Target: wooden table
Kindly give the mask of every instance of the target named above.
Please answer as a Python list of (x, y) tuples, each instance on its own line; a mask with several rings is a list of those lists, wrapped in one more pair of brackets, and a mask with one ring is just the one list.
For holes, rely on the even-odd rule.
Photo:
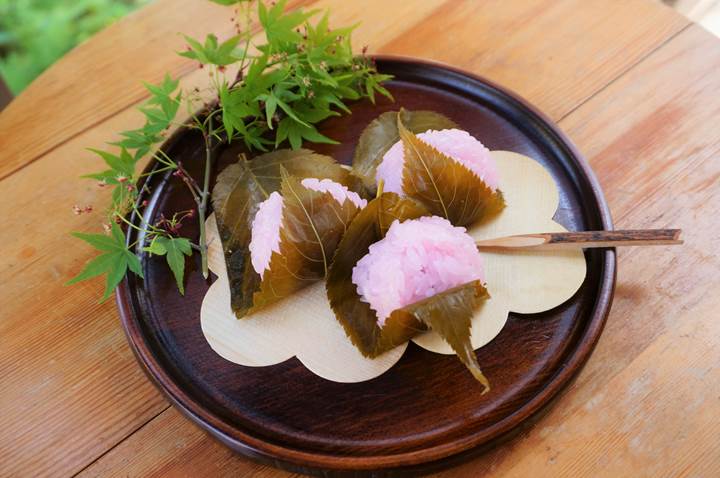
[[(294, 3), (332, 8), (335, 25), (364, 21), (355, 34), (355, 46), (370, 45), (370, 51), (435, 59), (475, 72), (518, 92), (554, 119), (588, 157), (606, 193), (617, 227), (683, 227), (686, 243), (683, 247), (623, 249), (619, 253), (619, 273), (614, 305), (598, 348), (575, 383), (538, 424), (502, 447), (440, 476), (475, 476), (489, 470), (495, 476), (720, 476), (720, 247), (720, 40), (659, 3), (648, 0), (508, 0), (486, 1), (436, 0), (390, 1), (305, 0)], [(232, 31), (226, 8), (198, 0), (159, 0), (114, 25), (72, 51), (36, 81), (0, 114), (0, 203), (2, 258), (0, 262), (0, 476), (109, 476), (288, 476), (236, 456), (181, 416), (146, 379), (128, 347), (113, 303), (96, 304), (102, 286), (99, 280), (72, 287), (62, 286), (91, 256), (92, 250), (69, 236), (68, 231), (97, 229), (101, 213), (73, 216), (72, 204), (93, 204), (97, 212), (109, 201), (106, 193), (77, 176), (99, 168), (84, 148), (101, 146), (119, 131), (140, 125), (142, 117), (133, 109), (146, 96), (139, 80), (158, 81), (167, 70), (189, 84), (201, 84), (207, 76), (193, 64), (173, 54), (183, 46), (177, 30), (198, 37), (212, 30), (225, 37)]]

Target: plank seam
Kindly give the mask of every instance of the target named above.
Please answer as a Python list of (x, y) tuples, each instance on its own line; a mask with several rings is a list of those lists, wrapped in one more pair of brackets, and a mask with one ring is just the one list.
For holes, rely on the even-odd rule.
[[(134, 108), (147, 99), (150, 95), (143, 95), (136, 101), (127, 106), (107, 114), (96, 121), (90, 124), (83, 129), (76, 132), (44, 151), (22, 164), (0, 176), (0, 181), (2, 181), (34, 163), (69, 142), (88, 131), (118, 115), (132, 108)], [(183, 77), (190, 73), (188, 72), (181, 75)]]
[(162, 414), (172, 407), (172, 405), (166, 401), (165, 407), (145, 421), (110, 447), (108, 448), (76, 472), (71, 475), (74, 478), (78, 476), (83, 472), (88, 469), (128, 439)]
[(598, 95), (603, 92), (618, 81), (623, 77), (661, 49), (670, 42), (687, 30), (696, 24), (692, 22), (688, 22), (688, 23), (640, 57), (633, 63), (629, 65), (606, 83), (603, 87), (597, 90), (579, 102), (572, 108), (554, 122), (558, 125), (576, 111)]

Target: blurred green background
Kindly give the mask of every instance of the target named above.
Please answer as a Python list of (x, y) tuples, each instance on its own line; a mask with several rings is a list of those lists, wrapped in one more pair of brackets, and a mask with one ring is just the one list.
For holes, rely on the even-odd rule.
[(17, 94), (49, 66), (79, 43), (119, 18), (147, 3), (152, 0), (0, 0), (0, 75), (13, 93)]

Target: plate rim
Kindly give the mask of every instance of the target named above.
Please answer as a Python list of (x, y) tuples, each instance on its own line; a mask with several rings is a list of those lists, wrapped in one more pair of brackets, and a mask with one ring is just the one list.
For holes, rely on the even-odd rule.
[[(173, 405), (197, 425), (236, 452), (271, 465), (296, 471), (315, 472), (322, 470), (345, 472), (353, 470), (384, 470), (409, 471), (419, 466), (438, 467), (441, 461), (474, 455), (483, 451), (497, 440), (507, 438), (529, 421), (538, 417), (573, 380), (580, 372), (594, 350), (608, 317), (614, 294), (617, 264), (615, 248), (604, 251), (602, 262), (603, 267), (596, 302), (583, 335), (561, 369), (546, 382), (544, 387), (514, 412), (476, 434), (465, 436), (417, 450), (378, 455), (347, 456), (318, 451), (307, 451), (271, 443), (228, 425), (182, 390), (154, 357), (135, 316), (130, 298), (130, 285), (126, 275), (115, 295), (122, 327), (135, 357), (148, 377)], [(613, 225), (608, 205), (598, 180), (584, 156), (552, 120), (519, 95), (479, 75), (438, 61), (395, 55), (373, 55), (373, 59), (380, 63), (396, 64), (443, 70), (485, 85), (501, 93), (534, 116), (572, 155), (589, 186), (594, 204), (598, 210), (603, 229), (612, 231)], [(184, 130), (177, 130), (161, 147), (166, 148), (177, 140)]]

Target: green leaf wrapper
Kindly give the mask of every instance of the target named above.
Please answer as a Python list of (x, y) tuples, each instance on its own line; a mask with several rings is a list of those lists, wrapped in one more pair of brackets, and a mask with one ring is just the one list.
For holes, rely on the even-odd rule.
[(374, 191), (376, 187), (376, 169), (385, 154), (400, 138), (397, 125), (399, 116), (401, 121), (410, 132), (417, 133), (425, 132), (430, 129), (439, 130), (458, 127), (452, 120), (438, 113), (431, 111), (412, 111), (404, 110), (398, 111), (392, 111), (383, 113), (366, 127), (360, 137), (353, 158), (353, 170), (362, 178), (366, 186), (370, 191)]
[(298, 179), (284, 174), (281, 189), (283, 200), (283, 216), (280, 232), (280, 253), (273, 252), (268, 269), (264, 273), (259, 290), (253, 294), (253, 305), (249, 312), (259, 309), (285, 297), (316, 281), (323, 279), (327, 274), (331, 259), (340, 241), (359, 209), (353, 202), (347, 199), (341, 204), (336, 201), (330, 193), (323, 193), (305, 188)]
[[(301, 149), (302, 150), (279, 150), (259, 156), (249, 161), (243, 158), (237, 163), (230, 165), (219, 175), (213, 191), (213, 205), (226, 261), (231, 293), (231, 306), (237, 317), (244, 317), (253, 306), (255, 293), (260, 291), (260, 276), (253, 269), (248, 247), (251, 239), (251, 225), (259, 204), (275, 191), (280, 191), (282, 184), (282, 169), (286, 171), (287, 175), (299, 179), (310, 177), (321, 179), (329, 179), (344, 185), (352, 190), (358, 191), (359, 180), (346, 169), (335, 162), (332, 158)], [(267, 295), (263, 300), (267, 305), (268, 301)]]
[(339, 244), (327, 277), (326, 289), (329, 301), (337, 319), (352, 342), (364, 356), (373, 358), (405, 342), (415, 335), (430, 328), (438, 333), (449, 343), (460, 359), (485, 388), (485, 392), (489, 390), (489, 384), (480, 369), (470, 341), (471, 320), (475, 310), (490, 296), (479, 281), (470, 282), (392, 312), (382, 327), (378, 326), (376, 313), (368, 303), (362, 301), (352, 280), (352, 271), (358, 261), (368, 253), (370, 245), (382, 239), (395, 219), (402, 221), (428, 215), (428, 211), (414, 200), (400, 197), (394, 193), (383, 193), (357, 214)]
[(420, 139), (406, 127), (398, 116), (397, 124), (404, 152), (403, 191), (409, 196), (419, 201), (434, 214), (448, 219), (455, 226), (466, 226), (499, 213), (506, 206), (500, 190), (494, 191), (481, 179), (468, 168), (438, 150)]
[[(471, 321), (475, 311), (489, 296), (486, 288), (478, 281), (473, 281), (407, 306), (403, 309), (441, 336), (453, 349), (458, 357), (473, 375), (485, 388), (483, 394), (490, 390), (490, 383), (481, 371), (476, 355), (470, 341)], [(389, 317), (392, 318), (395, 312)]]

